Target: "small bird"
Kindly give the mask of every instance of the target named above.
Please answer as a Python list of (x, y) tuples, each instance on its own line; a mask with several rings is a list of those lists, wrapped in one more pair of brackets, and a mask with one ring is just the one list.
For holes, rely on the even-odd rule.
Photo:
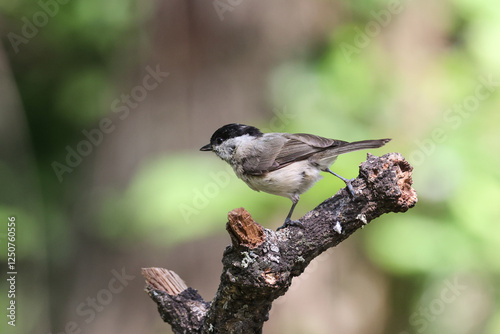
[(214, 132), (210, 139), (210, 143), (202, 147), (200, 151), (213, 151), (217, 156), (231, 165), (237, 177), (243, 180), (251, 189), (289, 198), (292, 202), (292, 206), (281, 228), (291, 225), (302, 225), (299, 221), (291, 220), (292, 213), (299, 200), (301, 194), (307, 191), (321, 178), (320, 172), (328, 172), (343, 180), (352, 196), (355, 197), (351, 181), (331, 171), (329, 167), (334, 163), (338, 155), (358, 150), (382, 147), (392, 139), (367, 140), (352, 142), (330, 139), (310, 134), (300, 133), (295, 134), (285, 133), (263, 133), (256, 127), (241, 124), (233, 123), (223, 126)]

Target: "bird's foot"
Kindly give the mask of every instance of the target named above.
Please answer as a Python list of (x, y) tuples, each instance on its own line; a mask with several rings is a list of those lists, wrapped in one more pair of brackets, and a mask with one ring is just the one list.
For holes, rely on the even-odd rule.
[(354, 199), (356, 196), (356, 195), (352, 186), (351, 182), (355, 180), (356, 179), (344, 179), (344, 181), (346, 184), (347, 188), (349, 192), (352, 196)]
[(304, 228), (304, 226), (300, 221), (296, 220), (292, 220), (289, 218), (287, 218), (282, 226), (281, 226), (276, 230), (278, 231), (284, 228), (291, 226), (296, 226), (302, 228)]
[(356, 179), (348, 179), (341, 176), (327, 168), (328, 169), (326, 169), (322, 171), (328, 172), (344, 181), (347, 187), (349, 192), (352, 196), (354, 199), (356, 196), (354, 190), (351, 183)]

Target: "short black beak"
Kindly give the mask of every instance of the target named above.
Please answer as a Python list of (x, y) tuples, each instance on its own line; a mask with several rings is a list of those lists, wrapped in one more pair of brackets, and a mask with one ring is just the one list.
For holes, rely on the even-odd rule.
[(211, 144), (208, 144), (206, 145), (201, 148), (200, 147), (200, 151), (212, 151), (212, 147)]

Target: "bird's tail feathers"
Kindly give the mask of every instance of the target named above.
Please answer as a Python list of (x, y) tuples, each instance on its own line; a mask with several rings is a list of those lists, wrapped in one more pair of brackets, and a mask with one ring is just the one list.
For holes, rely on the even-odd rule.
[(392, 139), (385, 138), (387, 139), (371, 140), (366, 140), (354, 142), (347, 143), (337, 147), (329, 151), (338, 155), (359, 150), (375, 148), (378, 148), (383, 146), (391, 140)]

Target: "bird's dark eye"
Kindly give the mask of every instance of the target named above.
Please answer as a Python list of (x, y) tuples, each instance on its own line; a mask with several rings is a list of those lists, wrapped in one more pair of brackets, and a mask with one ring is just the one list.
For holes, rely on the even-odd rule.
[(223, 139), (219, 137), (219, 138), (216, 139), (216, 144), (218, 145), (222, 144), (223, 140)]

